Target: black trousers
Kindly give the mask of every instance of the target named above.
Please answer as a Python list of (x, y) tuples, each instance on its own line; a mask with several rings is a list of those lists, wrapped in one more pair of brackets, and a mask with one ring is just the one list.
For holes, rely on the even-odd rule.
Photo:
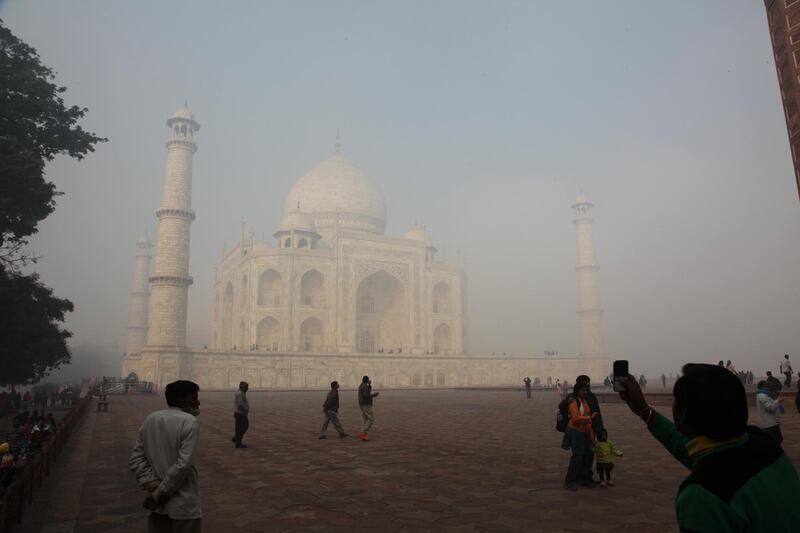
[(784, 384), (787, 388), (790, 388), (791, 387), (791, 383), (792, 373), (790, 372), (784, 372), (784, 374), (786, 377)]
[(599, 477), (600, 481), (606, 480), (611, 481), (611, 472), (614, 466), (613, 463), (601, 463), (596, 463), (596, 467)]
[(244, 435), (249, 427), (249, 423), (248, 416), (236, 413), (234, 414), (235, 422), (235, 429), (234, 442), (237, 444), (241, 444)]

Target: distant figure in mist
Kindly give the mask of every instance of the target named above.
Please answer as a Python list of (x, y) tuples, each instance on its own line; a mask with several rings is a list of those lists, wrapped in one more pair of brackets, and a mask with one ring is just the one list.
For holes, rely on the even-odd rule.
[(595, 488), (591, 470), (593, 460), (592, 421), (600, 415), (592, 411), (588, 401), (589, 387), (585, 381), (578, 380), (573, 389), (573, 394), (569, 396), (568, 401), (569, 420), (562, 442), (562, 448), (571, 450), (572, 454), (569, 463), (564, 486), (568, 490), (577, 490), (579, 484), (588, 488)]
[(784, 411), (782, 400), (778, 398), (777, 391), (769, 387), (767, 382), (764, 380), (759, 382), (757, 386), (756, 403), (758, 412), (762, 427), (767, 434), (774, 439), (776, 443), (782, 444), (783, 438), (780, 427), (781, 417)]
[(249, 389), (249, 384), (243, 381), (239, 383), (239, 388), (235, 394), (234, 401), (234, 407), (235, 433), (232, 439), (236, 448), (246, 448), (247, 446), (242, 442), (243, 438), (249, 427), (249, 401), (246, 394)]
[(641, 374), (639, 380), (639, 386), (643, 389), (645, 389), (647, 384), (647, 380), (643, 374)]
[(330, 383), (331, 389), (328, 393), (322, 407), (324, 416), (322, 425), (320, 430), (319, 439), (326, 439), (325, 433), (329, 424), (332, 423), (340, 438), (348, 437), (344, 431), (338, 418), (339, 400), (339, 392), (338, 394), (339, 385), (336, 380)]
[(766, 372), (767, 377), (766, 382), (768, 387), (776, 392), (780, 392), (782, 389), (782, 385), (780, 381), (772, 375), (771, 370)]
[(720, 367), (723, 367), (724, 369), (725, 365), (723, 360), (720, 360), (718, 363), (719, 368)]
[(662, 388), (666, 388), (666, 375), (662, 373), (661, 380), (662, 384)]
[[(798, 390), (795, 399), (795, 405), (798, 411), (799, 414), (800, 412), (800, 387), (798, 387)], [(800, 371), (798, 374), (798, 381), (800, 381)]]
[(784, 384), (787, 388), (791, 388), (791, 379), (793, 372), (791, 364), (789, 359), (789, 355), (785, 353), (784, 359), (780, 365), (780, 370), (786, 377)]
[(374, 422), (373, 403), (373, 399), (380, 394), (377, 392), (372, 392), (371, 382), (368, 376), (364, 375), (362, 379), (362, 383), (359, 387), (358, 392), (358, 399), (359, 405), (362, 415), (362, 429), (359, 438), (363, 441), (370, 441), (368, 434), (370, 429)]
[(524, 381), (524, 384), (526, 392), (527, 399), (531, 399), (531, 381), (530, 377), (525, 377), (523, 381)]
[(633, 376), (622, 376), (621, 381), (626, 390), (619, 394), (632, 411), (642, 419), (653, 436), (681, 463), (692, 471), (679, 487), (675, 503), (678, 525), (682, 531), (736, 531), (759, 532), (796, 531), (800, 522), (800, 479), (792, 462), (777, 443), (760, 429), (747, 425), (748, 404), (744, 387), (737, 377), (724, 368), (706, 364), (687, 364), (673, 388), (673, 422), (653, 409), (647, 402)]
[(148, 533), (200, 533), (202, 516), (198, 473), (195, 463), (197, 452), (199, 425), (196, 417), (199, 413), (198, 385), (190, 381), (180, 380), (167, 385), (165, 391), (166, 402), (170, 408), (154, 412), (147, 416), (140, 430), (136, 444), (129, 460), (129, 468), (134, 474), (139, 485), (147, 494), (143, 504), (150, 512), (148, 516)]

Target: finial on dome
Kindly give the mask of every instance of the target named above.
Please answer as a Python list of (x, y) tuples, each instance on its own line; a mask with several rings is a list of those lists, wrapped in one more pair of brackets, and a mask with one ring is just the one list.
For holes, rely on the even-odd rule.
[(188, 98), (185, 98), (184, 101), (184, 107), (188, 107)]
[(298, 211), (300, 211), (300, 201), (299, 202), (298, 200), (297, 205), (296, 207)]
[(337, 154), (341, 154), (341, 149), (340, 132), (338, 128), (337, 129), (336, 137), (335, 152)]

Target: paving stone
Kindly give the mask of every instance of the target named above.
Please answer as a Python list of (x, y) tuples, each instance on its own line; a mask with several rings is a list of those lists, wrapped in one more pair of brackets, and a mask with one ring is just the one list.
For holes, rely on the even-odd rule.
[[(250, 392), (251, 426), (246, 436), (247, 450), (232, 448), (232, 393), (201, 392), (201, 432), (198, 458), (204, 510), (203, 527), (206, 532), (307, 531), (500, 531), (558, 531), (647, 532), (677, 531), (673, 506), (675, 491), (688, 472), (665, 452), (623, 404), (607, 404), (602, 407), (611, 439), (625, 452), (614, 470), (615, 487), (579, 491), (579, 507), (574, 494), (561, 488), (570, 454), (560, 448), (561, 435), (553, 427), (558, 396), (542, 393), (527, 401), (523, 392), (446, 390), (428, 391), (386, 391), (375, 402), (374, 440), (364, 443), (353, 437), (339, 440), (331, 428), (328, 440), (317, 440), (323, 392)], [(27, 512), (20, 533), (102, 532), (123, 533), (145, 530), (144, 496), (128, 471), (127, 462), (139, 425), (148, 413), (163, 407), (162, 396), (111, 396), (110, 413), (87, 412)], [(800, 463), (800, 416), (787, 411), (783, 422), (784, 446), (796, 465)], [(340, 417), (347, 432), (358, 434), (360, 418), (354, 391), (342, 391)]]

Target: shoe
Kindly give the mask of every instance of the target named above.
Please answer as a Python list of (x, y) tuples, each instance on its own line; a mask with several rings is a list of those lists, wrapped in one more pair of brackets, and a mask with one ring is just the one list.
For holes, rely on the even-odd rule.
[(573, 491), (577, 491), (578, 489), (577, 485), (574, 483), (566, 483), (563, 487), (567, 490)]
[(340, 438), (344, 438), (349, 436), (348, 434), (344, 433), (343, 433), (339, 435)]
[(367, 434), (361, 434), (359, 437), (361, 441), (368, 441), (370, 440)]
[(328, 438), (324, 435), (321, 435), (317, 438), (321, 439), (325, 439)]
[(235, 448), (247, 448), (247, 446), (243, 444), (236, 444)]
[(600, 486), (602, 487), (606, 487), (607, 484), (606, 481), (602, 480), (600, 482)]
[(581, 486), (588, 488), (592, 488), (592, 489), (596, 488), (596, 485), (594, 483), (590, 482), (583, 482), (582, 481)]
[(610, 480), (605, 483), (609, 486), (613, 486), (616, 484), (612, 481)]

